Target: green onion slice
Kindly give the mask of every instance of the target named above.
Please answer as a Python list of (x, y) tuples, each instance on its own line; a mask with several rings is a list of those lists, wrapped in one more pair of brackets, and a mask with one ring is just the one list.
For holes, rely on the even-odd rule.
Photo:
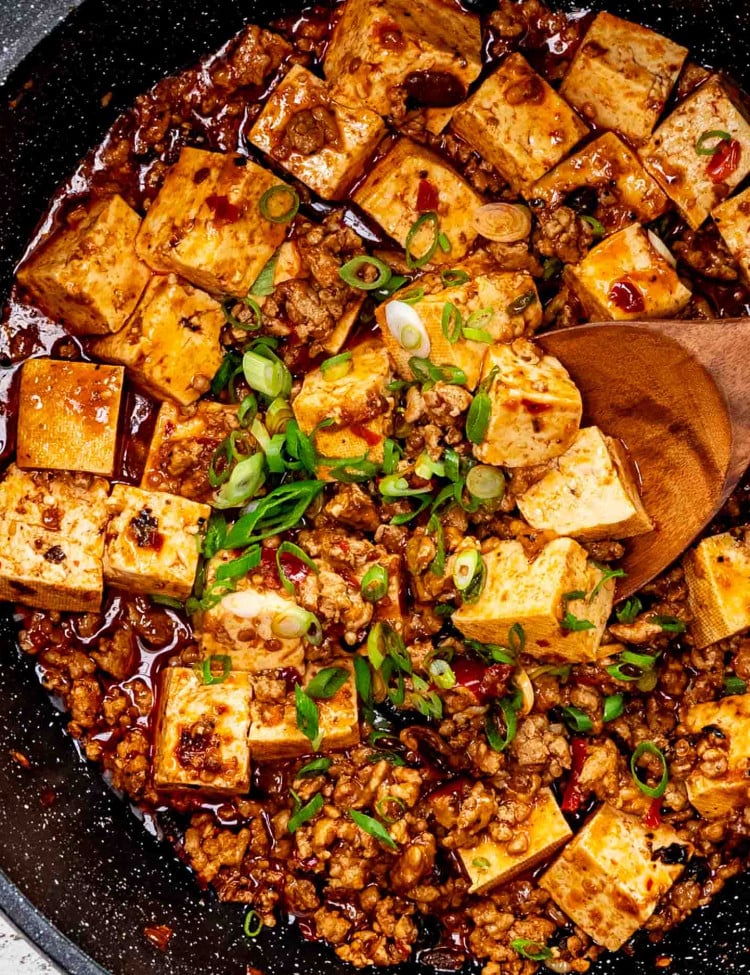
[(229, 562), (224, 563), (217, 568), (215, 575), (215, 582), (220, 582), (226, 580), (231, 580), (244, 577), (253, 569), (260, 565), (261, 559), (261, 551), (259, 546), (255, 545), (241, 556)]
[(552, 951), (544, 944), (528, 939), (519, 939), (511, 940), (511, 947), (523, 958), (533, 961), (544, 961), (552, 956)]
[[(204, 685), (211, 685), (225, 682), (232, 670), (232, 658), (228, 655), (213, 655), (204, 659), (202, 663), (202, 677)], [(222, 670), (220, 674), (214, 673), (214, 666), (221, 666)]]
[(272, 359), (255, 352), (249, 351), (244, 353), (242, 365), (244, 375), (248, 384), (252, 389), (272, 398), (282, 396), (287, 397), (291, 391), (291, 373), (281, 360), (276, 357)]
[(326, 700), (332, 698), (346, 683), (349, 677), (349, 671), (344, 668), (335, 666), (321, 669), (309, 683), (305, 689), (308, 696), (313, 699), (321, 699)]
[(724, 680), (724, 692), (728, 695), (739, 695), (747, 693), (747, 684), (743, 679), (735, 675), (727, 675)]
[(505, 491), (505, 477), (501, 469), (488, 465), (479, 465), (473, 467), (466, 476), (466, 487), (471, 495), (483, 501), (498, 501), (503, 498)]
[(271, 621), (271, 629), (274, 635), (282, 639), (299, 639), (303, 637), (313, 646), (318, 646), (322, 643), (323, 637), (322, 627), (316, 616), (312, 613), (299, 606), (290, 604), (289, 608), (278, 613)]
[[(439, 245), (439, 219), (437, 213), (431, 211), (421, 215), (411, 227), (406, 237), (405, 246), (406, 260), (408, 268), (413, 270), (423, 267), (432, 259)], [(426, 250), (420, 255), (415, 255), (412, 249), (415, 239), (422, 229), (427, 226), (431, 227), (433, 237)]]
[[(722, 130), (709, 130), (703, 132), (697, 141), (695, 146), (695, 150), (698, 155), (713, 156), (719, 151), (722, 142), (731, 141), (731, 134)], [(713, 142), (712, 146), (707, 144)]]
[(313, 818), (322, 809), (325, 800), (321, 793), (318, 793), (305, 805), (298, 804), (298, 808), (290, 818), (287, 826), (289, 833), (294, 833), (299, 827)]
[(379, 490), (382, 495), (387, 498), (414, 497), (423, 497), (425, 493), (425, 488), (409, 488), (406, 478), (396, 474), (392, 474), (382, 478), (379, 483)]
[(474, 397), (467, 415), (466, 428), (466, 437), (474, 444), (479, 444), (483, 442), (486, 436), (491, 414), (491, 400), (489, 394), (481, 389)]
[(536, 290), (530, 289), (519, 296), (507, 306), (507, 311), (509, 315), (519, 315), (537, 300)]
[(456, 682), (456, 675), (447, 660), (437, 658), (430, 661), (428, 668), (429, 673), (436, 685), (440, 688), (446, 690), (455, 686)]
[(451, 243), (449, 237), (443, 232), (439, 232), (437, 240), (438, 246), (442, 252), (446, 254), (450, 253), (451, 247)]
[(589, 215), (583, 215), (581, 218), (591, 229), (595, 237), (603, 237), (606, 233), (606, 229), (600, 221), (594, 217)]
[(579, 709), (573, 706), (561, 706), (560, 709), (566, 723), (573, 730), (580, 733), (592, 730), (593, 724), (589, 716)]
[(237, 420), (241, 428), (248, 428), (257, 415), (258, 407), (257, 398), (251, 393), (244, 397), (239, 405), (237, 413)]
[(453, 344), (457, 342), (462, 335), (463, 321), (461, 313), (455, 304), (451, 302), (446, 302), (443, 308), (441, 326), (443, 335), (449, 343)]
[(258, 453), (241, 461), (232, 469), (229, 479), (219, 490), (213, 500), (213, 505), (220, 509), (239, 507), (254, 497), (265, 482), (265, 459), (263, 453)]
[(319, 748), (322, 741), (322, 735), (319, 728), (319, 712), (314, 700), (297, 684), (295, 690), (296, 724), (298, 730), (309, 739), (315, 751)]
[(524, 650), (526, 642), (525, 632), (521, 624), (515, 622), (510, 628), (508, 634), (508, 646), (516, 658), (522, 654)]
[(246, 914), (243, 927), (244, 934), (250, 938), (254, 938), (259, 935), (264, 926), (260, 917), (254, 909), (250, 909)]
[(462, 330), (462, 335), (464, 339), (480, 343), (489, 344), (493, 343), (494, 339), (490, 333), (484, 329), (465, 326)]
[(485, 719), (485, 732), (489, 743), (492, 749), (498, 752), (503, 752), (513, 741), (517, 732), (517, 712), (509, 698), (503, 698), (498, 702), (504, 720), (505, 732), (501, 734), (498, 726), (497, 715), (490, 710)]
[[(339, 269), (339, 275), (343, 281), (353, 288), (366, 291), (372, 291), (386, 287), (392, 278), (392, 271), (384, 262), (374, 257), (362, 254), (352, 258)], [(371, 281), (364, 281), (361, 275), (362, 268), (373, 268), (377, 273), (377, 277)]]
[(406, 804), (399, 797), (391, 795), (386, 795), (376, 802), (375, 809), (382, 820), (389, 825), (395, 823), (400, 817), (392, 817), (386, 811), (389, 804), (393, 804), (398, 806), (402, 812), (406, 812)]
[(389, 579), (387, 570), (382, 566), (378, 564), (370, 567), (365, 574), (361, 582), (361, 593), (363, 598), (369, 602), (376, 602), (384, 597), (388, 593)]
[(396, 850), (398, 845), (379, 821), (370, 816), (355, 810), (350, 810), (350, 815), (353, 821), (364, 831), (372, 836), (390, 850)]
[(643, 609), (642, 604), (639, 598), (636, 596), (626, 600), (616, 611), (616, 615), (619, 622), (623, 624), (632, 624)]
[(237, 549), (259, 542), (272, 535), (280, 534), (297, 526), (310, 505), (324, 489), (324, 481), (297, 481), (282, 485), (254, 503), (253, 509), (241, 517), (228, 532), (223, 541), (222, 548)]
[[(251, 296), (246, 296), (239, 299), (232, 297), (225, 300), (221, 303), (221, 307), (225, 321), (230, 327), (243, 331), (257, 331), (262, 325), (262, 311), (256, 301)], [(244, 321), (238, 318), (233, 314), (232, 309), (239, 302), (243, 303), (252, 313), (253, 319), (248, 321)]]
[(279, 256), (278, 250), (268, 261), (264, 266), (250, 289), (250, 294), (259, 297), (266, 297), (272, 294), (274, 290), (274, 283), (276, 267)]
[(397, 467), (400, 457), (403, 456), (403, 449), (393, 440), (389, 438), (384, 441), (384, 457), (382, 467), (385, 475), (392, 475)]
[(415, 286), (403, 292), (399, 296), (399, 300), (400, 300), (410, 305), (414, 305), (423, 299), (425, 295), (424, 287), (420, 286)]
[[(668, 764), (664, 755), (656, 745), (649, 741), (640, 743), (631, 756), (630, 767), (632, 776), (640, 791), (650, 798), (655, 799), (661, 798), (665, 793), (669, 779)], [(648, 754), (657, 758), (661, 764), (662, 774), (659, 782), (656, 787), (650, 787), (639, 778), (637, 763), (644, 754)]]
[(453, 582), (459, 592), (463, 592), (469, 588), (474, 580), (477, 574), (481, 572), (483, 561), (481, 554), (477, 549), (467, 549), (456, 556), (454, 560), (453, 569)]
[(296, 587), (293, 581), (288, 578), (283, 566), (282, 556), (285, 554), (291, 555), (308, 567), (315, 575), (319, 574), (319, 570), (316, 564), (304, 550), (294, 543), (287, 541), (283, 541), (278, 547), (276, 551), (276, 565), (279, 578), (285, 591), (291, 594), (295, 593)]
[(467, 283), (470, 279), (470, 275), (465, 271), (458, 269), (449, 269), (441, 271), (441, 278), (442, 284), (446, 287), (455, 287)]
[(298, 778), (323, 774), (330, 769), (332, 762), (330, 758), (321, 756), (321, 757), (314, 759), (307, 763), (298, 770), (295, 777)]
[[(264, 219), (276, 224), (284, 224), (292, 221), (300, 209), (300, 199), (296, 191), (292, 188), (283, 184), (279, 184), (270, 188), (263, 193), (259, 201), (259, 210)], [(285, 201), (288, 201), (285, 210), (279, 209), (285, 205)]]
[(673, 616), (657, 615), (649, 616), (647, 621), (657, 624), (664, 632), (668, 632), (678, 634), (685, 632), (686, 628), (686, 624), (678, 618)]
[(232, 444), (230, 438), (226, 437), (215, 449), (210, 460), (207, 475), (209, 483), (212, 488), (218, 488), (229, 480), (232, 468)]
[(624, 696), (621, 694), (616, 694), (605, 697), (603, 711), (603, 722), (607, 723), (621, 716), (624, 710)]

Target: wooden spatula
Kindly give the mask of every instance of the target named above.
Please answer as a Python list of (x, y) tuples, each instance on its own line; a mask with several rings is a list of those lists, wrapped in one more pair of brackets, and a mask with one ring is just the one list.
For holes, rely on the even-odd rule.
[(723, 505), (750, 463), (750, 318), (709, 321), (672, 321), (592, 324), (538, 335), (539, 344), (563, 363), (582, 392), (586, 423), (596, 424), (608, 435), (622, 439), (640, 473), (643, 501), (656, 526), (654, 532), (628, 540), (623, 565), (628, 575), (618, 584), (617, 599), (625, 598), (661, 572), (684, 551)]

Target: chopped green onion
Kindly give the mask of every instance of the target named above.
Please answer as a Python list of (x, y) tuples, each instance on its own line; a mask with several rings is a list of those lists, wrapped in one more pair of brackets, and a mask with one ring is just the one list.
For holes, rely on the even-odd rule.
[[(202, 678), (205, 685), (219, 684), (225, 682), (232, 670), (232, 659), (230, 655), (213, 655), (204, 659), (202, 663)], [(217, 664), (221, 666), (222, 670), (221, 674), (214, 674), (214, 668)]]
[(441, 271), (441, 278), (442, 284), (446, 287), (453, 287), (462, 285), (470, 280), (470, 275), (464, 271), (459, 269), (450, 269)]
[(383, 598), (388, 592), (389, 578), (387, 570), (382, 566), (378, 564), (370, 567), (365, 574), (361, 582), (361, 592), (363, 599), (369, 602), (376, 602)]
[[(466, 322), (466, 326), (471, 329), (483, 330), (484, 334), (490, 334), (485, 332), (483, 326), (493, 318), (495, 312), (493, 307), (485, 307), (474, 311), (469, 316)], [(494, 341), (491, 336), (489, 341)], [(466, 329), (463, 333), (466, 334)]]
[(221, 564), (217, 569), (214, 578), (216, 582), (235, 579), (244, 577), (254, 568), (260, 565), (261, 559), (261, 551), (259, 546), (255, 545), (241, 556), (228, 562)]
[(491, 748), (497, 752), (503, 752), (513, 741), (517, 732), (517, 711), (510, 700), (503, 698), (498, 702), (503, 716), (505, 727), (505, 733), (501, 734), (498, 727), (497, 715), (490, 710), (485, 719), (485, 732)]
[(379, 490), (382, 495), (387, 498), (414, 497), (422, 497), (425, 493), (426, 488), (410, 488), (405, 477), (396, 474), (392, 474), (382, 478), (379, 483)]
[(590, 603), (595, 598), (602, 588), (610, 579), (625, 578), (626, 574), (625, 570), (621, 568), (612, 569), (604, 567), (599, 567), (603, 573), (601, 578), (592, 590), (588, 598)]
[(184, 603), (174, 597), (165, 594), (157, 593), (153, 593), (149, 595), (151, 600), (154, 605), (158, 605), (177, 610), (184, 610), (185, 608)]
[(229, 479), (218, 491), (213, 501), (213, 505), (220, 509), (239, 507), (255, 496), (265, 481), (265, 459), (262, 452), (240, 461), (232, 470)]
[[(392, 271), (384, 262), (374, 257), (362, 254), (352, 258), (339, 269), (339, 277), (351, 287), (366, 291), (372, 291), (383, 288), (388, 285), (392, 278)], [(361, 270), (367, 267), (377, 270), (377, 277), (372, 281), (365, 281), (360, 275)]]
[(285, 553), (291, 555), (305, 565), (315, 574), (319, 574), (319, 570), (316, 564), (304, 550), (294, 543), (287, 541), (283, 541), (278, 547), (276, 551), (276, 564), (278, 575), (283, 587), (287, 593), (292, 594), (296, 591), (296, 587), (293, 581), (289, 579), (284, 569), (283, 564), (282, 557)]
[(455, 686), (456, 682), (456, 676), (448, 661), (441, 659), (433, 659), (428, 666), (429, 673), (436, 685), (442, 689), (446, 690)]
[(481, 857), (475, 857), (472, 861), (472, 865), (481, 872), (486, 872), (491, 866), (490, 862), (487, 858)]
[(421, 495), (417, 507), (410, 512), (401, 513), (392, 517), (390, 523), (394, 525), (403, 525), (408, 523), (425, 511), (430, 505), (433, 499), (431, 493), (427, 492)]
[(298, 770), (295, 777), (299, 778), (316, 775), (323, 774), (330, 769), (332, 762), (330, 758), (321, 756), (308, 762)]
[[(713, 156), (718, 152), (723, 142), (731, 141), (731, 134), (722, 130), (709, 130), (703, 132), (697, 141), (695, 147), (695, 151), (699, 155)], [(714, 139), (717, 140), (712, 146), (706, 144)]]
[(648, 616), (648, 621), (658, 625), (664, 632), (668, 632), (678, 634), (685, 632), (686, 628), (686, 624), (681, 620), (673, 616), (658, 615)]
[[(439, 219), (437, 213), (431, 211), (421, 215), (412, 226), (408, 232), (405, 243), (405, 250), (407, 267), (412, 270), (420, 268), (427, 264), (433, 257), (439, 245)], [(427, 249), (419, 256), (414, 255), (412, 249), (415, 239), (421, 230), (428, 225), (432, 226), (433, 238)]]
[[(638, 788), (647, 796), (653, 799), (661, 798), (664, 794), (669, 780), (668, 764), (664, 755), (658, 747), (651, 742), (647, 741), (639, 744), (633, 753), (630, 762), (631, 774)], [(639, 778), (637, 770), (637, 764), (640, 758), (647, 753), (659, 759), (662, 769), (662, 774), (657, 787), (650, 787)]]
[(728, 675), (724, 680), (724, 692), (728, 695), (738, 695), (745, 694), (747, 690), (747, 685), (745, 681), (736, 675)]
[(498, 501), (503, 498), (505, 491), (505, 477), (502, 471), (498, 468), (487, 465), (476, 465), (468, 473), (466, 479), (466, 488), (472, 496), (484, 501), (494, 500)]
[(588, 715), (581, 710), (573, 706), (561, 706), (560, 710), (566, 723), (573, 730), (579, 733), (590, 731), (593, 727), (593, 723)]
[(294, 833), (302, 825), (310, 820), (320, 811), (324, 804), (324, 798), (321, 793), (317, 793), (307, 804), (303, 806), (297, 802), (298, 807), (288, 821), (287, 828), (290, 833)]
[(619, 659), (622, 663), (637, 667), (645, 672), (653, 669), (656, 663), (656, 657), (649, 654), (643, 654), (632, 651), (626, 650), (619, 655)]
[(528, 939), (523, 939), (519, 938), (511, 941), (511, 947), (523, 958), (533, 961), (543, 961), (552, 957), (552, 952), (545, 944)]
[(457, 589), (462, 592), (468, 589), (477, 574), (481, 571), (481, 567), (483, 562), (481, 554), (477, 549), (472, 548), (464, 551), (455, 556), (452, 575), (454, 584)]
[(206, 559), (210, 559), (223, 547), (227, 532), (227, 526), (225, 516), (216, 512), (212, 512), (208, 522), (202, 545), (202, 554)]
[(244, 397), (239, 405), (237, 413), (237, 420), (241, 428), (247, 428), (255, 418), (258, 410), (257, 398), (251, 393)]
[(277, 397), (271, 402), (266, 411), (265, 418), (265, 425), (270, 434), (275, 435), (284, 433), (288, 424), (294, 417), (293, 411), (288, 400), (282, 397)]
[(606, 229), (600, 221), (594, 217), (589, 215), (583, 215), (581, 218), (591, 229), (595, 237), (603, 237), (606, 233)]
[[(279, 184), (270, 188), (263, 193), (259, 201), (259, 210), (264, 219), (276, 224), (282, 224), (290, 222), (297, 214), (300, 204), (300, 199), (296, 191), (292, 188), (283, 184)], [(279, 212), (278, 205), (284, 197), (288, 199), (289, 203), (286, 210)]]
[(526, 641), (525, 631), (520, 623), (514, 623), (510, 628), (508, 634), (508, 645), (512, 652), (516, 658), (522, 654), (524, 650)]
[(377, 801), (375, 807), (376, 811), (382, 820), (389, 825), (394, 823), (401, 817), (392, 817), (387, 814), (386, 808), (389, 803), (397, 805), (402, 811), (406, 811), (406, 804), (399, 797), (391, 795), (387, 795)]
[(314, 614), (297, 605), (290, 604), (289, 608), (278, 613), (271, 621), (271, 629), (274, 635), (282, 639), (298, 639), (304, 637), (313, 647), (322, 644), (323, 635), (320, 623)]
[(617, 618), (620, 623), (629, 625), (633, 623), (642, 610), (642, 604), (639, 598), (636, 596), (626, 600), (624, 604), (616, 610), (616, 614)]
[(434, 512), (430, 517), (427, 527), (427, 531), (435, 535), (436, 547), (436, 554), (430, 565), (430, 569), (433, 574), (439, 577), (443, 577), (445, 570), (445, 563), (446, 557), (444, 535), (442, 522)]
[(586, 631), (595, 628), (593, 623), (589, 620), (576, 617), (568, 608), (568, 603), (572, 601), (584, 600), (586, 597), (586, 593), (582, 591), (573, 591), (563, 595), (562, 599), (563, 609), (563, 617), (560, 623), (560, 627), (570, 632)]
[(364, 714), (364, 720), (370, 724), (374, 720), (372, 678), (372, 672), (369, 664), (367, 660), (360, 656), (354, 656), (353, 661), (355, 680), (355, 686), (358, 695), (363, 704)]
[(472, 444), (479, 444), (484, 441), (489, 424), (491, 413), (491, 400), (489, 394), (481, 389), (474, 397), (468, 411), (466, 425), (466, 437)]
[(437, 239), (438, 245), (442, 252), (448, 254), (451, 249), (451, 245), (450, 241), (448, 237), (444, 232), (440, 232)]
[(313, 749), (317, 751), (322, 741), (322, 735), (319, 728), (319, 713), (318, 708), (313, 699), (304, 691), (300, 685), (296, 683), (295, 688), (296, 728), (311, 741)]
[(399, 300), (411, 305), (416, 304), (424, 298), (425, 292), (424, 287), (420, 286), (415, 286), (403, 292), (399, 296)]
[(621, 694), (608, 695), (604, 700), (603, 715), (603, 722), (607, 723), (621, 716), (624, 710), (624, 696)]
[(282, 485), (255, 503), (254, 509), (241, 517), (228, 532), (221, 547), (231, 549), (242, 548), (261, 541), (265, 538), (295, 528), (310, 505), (324, 489), (324, 481), (297, 481)]
[(321, 669), (309, 683), (305, 689), (308, 696), (313, 699), (331, 699), (346, 683), (350, 673), (344, 668), (335, 666)]
[(431, 388), (436, 382), (443, 382), (448, 384), (463, 385), (467, 384), (467, 377), (464, 371), (458, 367), (451, 364), (435, 365), (430, 359), (412, 356), (408, 363), (412, 373), (419, 382), (423, 384), (423, 389)]
[(462, 335), (464, 339), (480, 343), (491, 344), (495, 341), (492, 336), (488, 331), (484, 329), (465, 326), (462, 330)]
[(217, 488), (224, 484), (230, 477), (232, 468), (231, 464), (232, 460), (232, 444), (230, 438), (226, 437), (215, 449), (210, 460), (207, 475), (209, 483), (212, 488)]
[(279, 257), (278, 250), (268, 261), (264, 266), (250, 289), (250, 294), (259, 297), (267, 297), (273, 293), (276, 267)]
[(401, 447), (393, 440), (389, 438), (384, 441), (384, 457), (382, 467), (385, 475), (392, 475), (397, 467), (399, 459), (403, 454)]
[(509, 315), (519, 315), (537, 300), (536, 290), (530, 289), (519, 296), (507, 306), (507, 311)]
[(250, 909), (246, 914), (243, 927), (244, 934), (250, 938), (254, 938), (259, 935), (264, 926), (260, 917), (254, 909)]
[(453, 344), (457, 342), (462, 335), (463, 321), (462, 316), (456, 305), (451, 302), (446, 302), (443, 307), (441, 327), (443, 335), (449, 343)]
[(230, 351), (224, 357), (220, 365), (211, 382), (210, 389), (212, 396), (217, 397), (225, 388), (229, 387), (235, 377), (241, 373), (241, 356), (236, 351)]
[[(250, 296), (246, 296), (239, 299), (233, 297), (225, 300), (221, 303), (221, 307), (225, 321), (230, 327), (243, 331), (257, 331), (262, 325), (262, 313), (260, 308), (256, 301)], [(243, 303), (252, 313), (254, 320), (246, 321), (241, 320), (234, 315), (231, 309), (239, 302)]]
[(397, 844), (380, 822), (370, 816), (355, 810), (350, 810), (350, 815), (353, 821), (364, 831), (380, 842), (389, 849), (394, 850), (398, 848)]
[(244, 353), (242, 365), (245, 378), (251, 388), (267, 396), (274, 398), (281, 396), (287, 397), (291, 391), (291, 375), (288, 369), (281, 360), (275, 357), (271, 359), (252, 351)]
[(555, 277), (563, 268), (563, 263), (557, 258), (550, 258), (544, 261), (542, 278), (544, 281), (548, 281)]

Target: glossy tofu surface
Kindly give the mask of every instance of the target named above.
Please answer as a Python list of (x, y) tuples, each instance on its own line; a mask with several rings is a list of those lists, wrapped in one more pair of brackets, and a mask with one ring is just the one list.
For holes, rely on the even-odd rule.
[(691, 803), (705, 819), (725, 818), (746, 805), (750, 796), (750, 780), (747, 773), (750, 768), (750, 695), (733, 695), (716, 702), (707, 702), (691, 706), (683, 722), (690, 733), (696, 735), (717, 729), (724, 739), (716, 743), (726, 748), (727, 768), (724, 773), (713, 777), (706, 775), (699, 766), (688, 777), (686, 784), (688, 797)]
[(750, 286), (750, 187), (742, 192), (731, 197), (716, 207), (712, 212), (713, 219), (727, 247), (737, 263), (742, 277), (746, 285)]
[(692, 632), (698, 647), (704, 647), (740, 632), (750, 627), (750, 546), (742, 539), (726, 533), (704, 538), (683, 560), (690, 607), (693, 615)]

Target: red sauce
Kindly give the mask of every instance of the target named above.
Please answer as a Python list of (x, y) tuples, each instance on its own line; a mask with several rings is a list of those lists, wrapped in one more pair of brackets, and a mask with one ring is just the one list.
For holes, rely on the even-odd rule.
[(363, 424), (354, 423), (350, 425), (350, 429), (353, 434), (363, 440), (369, 446), (374, 447), (381, 443), (383, 439), (381, 435), (373, 431)]
[(588, 752), (588, 742), (582, 738), (574, 738), (571, 743), (572, 755), (572, 762), (571, 773), (564, 791), (561, 806), (562, 812), (574, 813), (579, 811), (583, 802), (583, 794), (579, 784), (581, 774)]
[(735, 139), (721, 141), (715, 153), (711, 157), (706, 167), (706, 172), (713, 183), (721, 183), (730, 177), (738, 168), (742, 152), (741, 144)]
[[(284, 552), (279, 556), (279, 561), (286, 577), (289, 581), (296, 585), (305, 579), (311, 570), (305, 563), (292, 553)], [(277, 586), (281, 586), (281, 580), (279, 576), (277, 562), (277, 550), (265, 547), (262, 552), (260, 568), (265, 580), (269, 581)]]
[(661, 809), (662, 798), (654, 798), (647, 813), (643, 819), (644, 824), (649, 828), (655, 829), (662, 824)]
[(480, 703), (503, 696), (507, 689), (507, 682), (514, 668), (507, 664), (497, 663), (487, 666), (477, 659), (463, 656), (455, 659), (451, 664), (458, 685), (471, 691)]
[(235, 204), (231, 203), (226, 196), (212, 195), (206, 198), (206, 203), (213, 213), (215, 226), (219, 227), (238, 222), (240, 216), (240, 208)]
[(529, 400), (525, 398), (521, 400), (521, 404), (528, 413), (535, 415), (549, 411), (552, 407), (551, 404), (547, 403)]
[(417, 203), (416, 207), (418, 212), (423, 213), (433, 211), (437, 211), (439, 203), (439, 193), (437, 188), (429, 180), (421, 179), (419, 185), (417, 195)]
[(613, 284), (610, 289), (608, 296), (608, 300), (612, 302), (617, 308), (629, 314), (642, 313), (645, 309), (645, 303), (643, 295), (639, 288), (629, 280), (625, 279), (621, 279)]

